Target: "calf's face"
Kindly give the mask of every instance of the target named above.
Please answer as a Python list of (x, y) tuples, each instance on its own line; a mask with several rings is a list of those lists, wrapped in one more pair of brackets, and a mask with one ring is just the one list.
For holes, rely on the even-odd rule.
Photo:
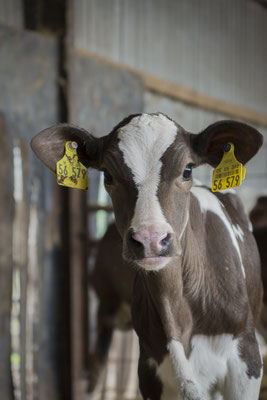
[(191, 169), (195, 162), (190, 150), (189, 139), (183, 130), (171, 120), (162, 115), (144, 115), (136, 116), (116, 130), (116, 144), (113, 152), (108, 151), (104, 152), (102, 168), (105, 174), (105, 186), (112, 199), (118, 227), (123, 238), (124, 257), (129, 260), (133, 260), (146, 269), (160, 269), (169, 262), (170, 258), (181, 255), (180, 237), (188, 218), (188, 195), (191, 184)]
[(146, 270), (158, 270), (164, 267), (175, 257), (179, 257), (182, 253), (181, 240), (189, 219), (190, 190), (192, 183), (192, 169), (205, 162), (213, 166), (217, 166), (222, 157), (224, 145), (231, 141), (235, 146), (235, 153), (238, 160), (244, 164), (256, 153), (262, 143), (262, 136), (254, 129), (245, 124), (233, 121), (223, 121), (213, 124), (197, 135), (187, 132), (180, 126), (163, 114), (137, 114), (129, 117), (116, 126), (110, 134), (98, 139), (81, 129), (70, 125), (62, 124), (46, 129), (33, 138), (32, 147), (36, 154), (51, 170), (55, 171), (57, 162), (63, 156), (65, 142), (69, 140), (78, 142), (78, 155), (81, 162), (88, 167), (96, 168), (104, 172), (105, 186), (112, 199), (117, 226), (123, 239), (123, 252), (126, 259), (134, 262)]

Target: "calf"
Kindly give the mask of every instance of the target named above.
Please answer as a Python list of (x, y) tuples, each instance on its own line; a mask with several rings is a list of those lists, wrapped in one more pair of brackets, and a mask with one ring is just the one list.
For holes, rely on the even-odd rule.
[(77, 141), (79, 159), (84, 165), (104, 171), (106, 189), (112, 198), (117, 226), (123, 241), (123, 257), (137, 266), (132, 299), (132, 320), (140, 341), (139, 378), (140, 389), (144, 399), (195, 400), (225, 399), (230, 400), (257, 400), (262, 373), (262, 363), (254, 328), (261, 307), (262, 291), (258, 251), (242, 206), (236, 195), (229, 193), (212, 194), (209, 189), (198, 185), (192, 187), (192, 169), (204, 163), (217, 166), (222, 158), (224, 146), (229, 142), (234, 144), (236, 158), (244, 164), (257, 152), (262, 143), (262, 136), (254, 129), (245, 124), (233, 121), (223, 121), (213, 124), (197, 135), (188, 132), (166, 116), (160, 114), (137, 114), (124, 119), (107, 137), (95, 138), (84, 130), (65, 124), (52, 127), (41, 132), (31, 142), (36, 155), (54, 172), (56, 163), (63, 155), (66, 140)]

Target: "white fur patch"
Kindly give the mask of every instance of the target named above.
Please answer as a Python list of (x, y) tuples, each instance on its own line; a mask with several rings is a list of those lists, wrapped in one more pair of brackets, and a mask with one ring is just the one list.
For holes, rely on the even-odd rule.
[(133, 175), (133, 178), (138, 190), (138, 195), (133, 218), (131, 222), (131, 227), (136, 231), (143, 226), (158, 226), (162, 229), (167, 229), (168, 233), (173, 230), (166, 220), (157, 197), (157, 191), (160, 178), (160, 173), (162, 165), (161, 158), (170, 145), (174, 142), (177, 134), (177, 126), (170, 120), (162, 114), (156, 115), (143, 114), (132, 119), (130, 123), (126, 125), (119, 130), (118, 138), (120, 138), (119, 147), (123, 154), (124, 160), (126, 164), (130, 169)]
[(194, 336), (191, 343), (192, 345), (192, 351), (189, 360), (195, 373), (198, 377), (199, 384), (203, 387), (206, 392), (208, 393), (213, 385), (219, 382), (222, 383), (227, 373), (227, 363), (230, 358), (237, 347), (237, 341), (232, 340), (234, 336), (227, 334), (210, 337), (202, 335)]
[(253, 228), (252, 224), (250, 220), (248, 220), (248, 228), (250, 232), (253, 232)]
[(179, 239), (181, 239), (184, 233), (188, 223), (189, 219), (189, 213), (187, 209), (186, 211), (186, 216), (184, 225), (181, 232), (179, 236)]
[(260, 387), (262, 378), (263, 368), (261, 368), (261, 373), (259, 378), (249, 377), (247, 375), (247, 366), (245, 362), (240, 359), (239, 355), (238, 344), (238, 339), (237, 341), (237, 345), (233, 352), (229, 361), (228, 362), (228, 374), (225, 381), (224, 393), (223, 394), (225, 399), (234, 400), (258, 400), (259, 396)]
[(180, 398), (180, 391), (179, 380), (177, 380), (177, 378), (173, 364), (171, 360), (170, 356), (166, 356), (163, 362), (162, 362), (157, 370), (157, 374), (160, 379), (162, 383), (162, 393), (161, 400), (176, 400)]
[(167, 346), (170, 356), (169, 356), (176, 375), (180, 383), (180, 392), (184, 392), (188, 394), (188, 398), (206, 398), (199, 383), (196, 378), (196, 376), (192, 368), (192, 365), (186, 357), (183, 345), (179, 341), (173, 340)]
[(176, 340), (172, 340), (168, 345), (169, 354), (165, 357), (163, 362), (158, 368), (157, 372), (163, 384), (163, 393), (162, 400), (171, 400), (183, 398), (180, 391), (184, 390), (188, 398), (193, 399), (218, 400), (223, 398), (229, 400), (256, 400), (259, 392), (261, 378), (249, 378), (246, 373), (247, 369), (247, 365), (242, 360), (239, 355), (239, 341), (229, 334), (225, 334), (215, 336), (195, 335), (192, 339), (192, 349), (189, 359), (186, 358), (182, 344)]
[(194, 372), (197, 376), (198, 381), (202, 388), (208, 390), (214, 385), (216, 385), (217, 390), (222, 393), (224, 399), (235, 400), (254, 400), (258, 399), (259, 390), (261, 378), (256, 379), (247, 377), (247, 364), (240, 358), (239, 351), (239, 340), (228, 334), (212, 336), (197, 335), (192, 338), (192, 351), (189, 358), (190, 363)]
[(164, 359), (158, 368), (157, 373), (163, 385), (163, 391), (161, 400), (173, 400), (182, 399), (182, 393), (188, 396), (184, 398), (201, 399), (209, 400), (209, 398), (200, 387), (197, 377), (192, 368), (192, 365), (185, 355), (183, 345), (179, 341), (173, 340), (167, 346), (169, 354)]
[(235, 233), (231, 224), (223, 211), (223, 204), (219, 201), (217, 197), (208, 190), (204, 188), (198, 187), (192, 187), (191, 190), (192, 194), (196, 197), (199, 202), (200, 208), (203, 213), (209, 211), (215, 214), (222, 220), (226, 227), (230, 235), (231, 240), (233, 245), (237, 252), (240, 262), (242, 271), (244, 278), (246, 275), (242, 259), (240, 250)]
[(228, 194), (237, 195), (236, 190), (234, 189), (224, 189), (226, 190), (221, 190), (220, 193), (223, 194)]
[(240, 241), (244, 241), (244, 233), (240, 226), (238, 225), (232, 225), (232, 228), (237, 239), (242, 240)]

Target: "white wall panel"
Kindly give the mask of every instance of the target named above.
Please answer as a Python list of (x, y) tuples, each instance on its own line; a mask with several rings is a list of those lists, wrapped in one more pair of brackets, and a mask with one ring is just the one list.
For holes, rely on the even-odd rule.
[(266, 113), (267, 109), (267, 48), (266, 44), (267, 30), (267, 11), (251, 0), (86, 0), (74, 0), (75, 28), (75, 47), (107, 57), (113, 60), (183, 85), (209, 95)]

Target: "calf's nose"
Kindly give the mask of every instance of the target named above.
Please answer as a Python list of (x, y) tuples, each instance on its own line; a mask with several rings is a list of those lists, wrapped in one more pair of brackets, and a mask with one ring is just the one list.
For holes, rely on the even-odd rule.
[(170, 232), (157, 230), (153, 227), (146, 227), (131, 233), (133, 234), (131, 236), (132, 241), (132, 245), (138, 247), (142, 246), (144, 251), (144, 256), (147, 257), (163, 255), (166, 255), (173, 237), (173, 234)]

